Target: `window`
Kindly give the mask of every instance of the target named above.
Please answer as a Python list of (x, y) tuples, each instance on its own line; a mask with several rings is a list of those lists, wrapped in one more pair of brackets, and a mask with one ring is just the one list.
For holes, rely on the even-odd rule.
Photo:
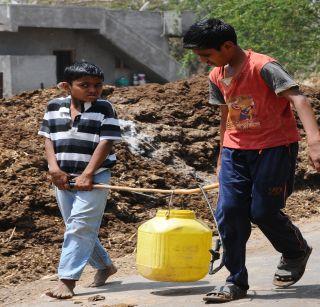
[(120, 58), (116, 56), (115, 59), (115, 68), (118, 69), (129, 69), (129, 67), (124, 63), (123, 59)]
[(56, 66), (57, 82), (61, 82), (63, 80), (63, 76), (64, 70), (66, 67), (71, 65), (74, 61), (74, 51), (70, 50), (55, 50), (57, 51), (53, 51), (53, 53), (56, 57)]
[(0, 98), (3, 98), (3, 74), (4, 73), (0, 72)]

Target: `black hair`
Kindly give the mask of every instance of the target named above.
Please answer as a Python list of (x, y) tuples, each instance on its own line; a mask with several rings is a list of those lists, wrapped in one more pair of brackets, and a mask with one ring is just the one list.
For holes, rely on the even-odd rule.
[(237, 45), (237, 36), (234, 28), (230, 25), (221, 20), (213, 18), (201, 20), (192, 25), (186, 33), (183, 38), (183, 47), (187, 49), (209, 49), (213, 48), (219, 50), (224, 42), (230, 41)]
[(66, 67), (64, 71), (63, 79), (71, 85), (72, 81), (76, 80), (85, 76), (90, 76), (97, 77), (104, 81), (104, 74), (102, 70), (97, 66), (94, 64), (89, 63), (85, 61), (80, 61), (82, 62), (76, 62), (70, 66)]

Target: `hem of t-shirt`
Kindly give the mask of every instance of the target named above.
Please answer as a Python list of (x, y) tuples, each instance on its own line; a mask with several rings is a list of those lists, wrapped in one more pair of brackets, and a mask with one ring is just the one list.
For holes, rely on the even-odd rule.
[[(109, 170), (111, 169), (108, 168), (100, 168), (94, 172), (94, 175), (96, 175), (104, 171)], [(72, 173), (68, 175), (73, 176), (75, 176), (76, 177), (81, 175), (81, 173), (76, 173), (78, 174), (74, 173)]]
[(287, 90), (293, 88), (299, 88), (299, 85), (295, 83), (287, 83), (289, 84), (285, 84), (285, 85), (280, 87), (280, 88), (275, 89), (275, 93), (278, 95)]
[(227, 105), (226, 104), (225, 102), (218, 101), (220, 100), (209, 99), (209, 104), (215, 106)]
[(122, 141), (122, 137), (111, 137), (105, 136), (107, 137), (101, 136), (103, 137), (100, 137), (99, 141), (106, 140), (115, 141), (113, 142), (118, 143)]
[(51, 139), (50, 134), (47, 133), (42, 131), (38, 131), (38, 135), (46, 137), (46, 138)]
[(290, 145), (290, 144), (298, 142), (302, 139), (301, 138), (300, 136), (296, 136), (298, 137), (288, 140), (284, 141), (284, 140), (278, 142), (272, 143), (260, 144), (260, 146), (253, 146), (255, 147), (249, 146), (237, 146), (233, 145), (223, 144), (223, 147), (242, 150), (261, 150), (275, 147), (282, 146)]

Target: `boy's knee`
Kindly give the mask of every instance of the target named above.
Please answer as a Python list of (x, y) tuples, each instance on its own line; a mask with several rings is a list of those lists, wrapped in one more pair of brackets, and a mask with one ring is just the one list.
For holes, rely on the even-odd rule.
[(86, 218), (70, 217), (67, 222), (67, 230), (72, 232), (73, 233), (82, 236), (80, 235), (90, 234), (94, 234), (98, 233), (99, 226), (96, 219), (90, 218)]
[(258, 224), (268, 223), (271, 221), (275, 220), (275, 217), (280, 211), (284, 206), (284, 202), (283, 197), (261, 197), (261, 199), (254, 198), (252, 204), (251, 203), (250, 216), (251, 222), (255, 224), (260, 225)]
[(262, 210), (251, 210), (250, 218), (251, 222), (257, 225), (266, 223), (266, 222), (270, 221), (273, 217), (274, 212), (273, 212), (269, 210), (264, 210), (264, 209)]

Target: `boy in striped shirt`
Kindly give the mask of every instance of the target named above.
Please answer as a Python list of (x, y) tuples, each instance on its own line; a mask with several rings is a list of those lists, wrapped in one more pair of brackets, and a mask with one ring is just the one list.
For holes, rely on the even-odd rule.
[[(58, 271), (59, 279), (58, 286), (46, 294), (59, 299), (71, 298), (74, 294), (73, 289), (87, 263), (97, 269), (92, 286), (100, 286), (104, 284), (108, 277), (117, 271), (108, 254), (99, 241), (98, 234), (107, 199), (107, 190), (101, 190), (93, 189), (93, 183), (108, 183), (110, 179), (110, 168), (116, 163), (116, 157), (112, 150), (113, 142), (121, 139), (121, 133), (116, 112), (109, 101), (100, 99), (104, 79), (104, 75), (101, 69), (95, 65), (85, 62), (80, 62), (67, 67), (64, 72), (64, 80), (63, 85), (70, 95), (64, 98), (58, 98), (49, 102), (39, 133), (45, 137), (45, 150), (51, 179), (55, 187), (57, 202), (66, 226)], [(70, 189), (69, 180), (75, 180), (75, 190)]]

